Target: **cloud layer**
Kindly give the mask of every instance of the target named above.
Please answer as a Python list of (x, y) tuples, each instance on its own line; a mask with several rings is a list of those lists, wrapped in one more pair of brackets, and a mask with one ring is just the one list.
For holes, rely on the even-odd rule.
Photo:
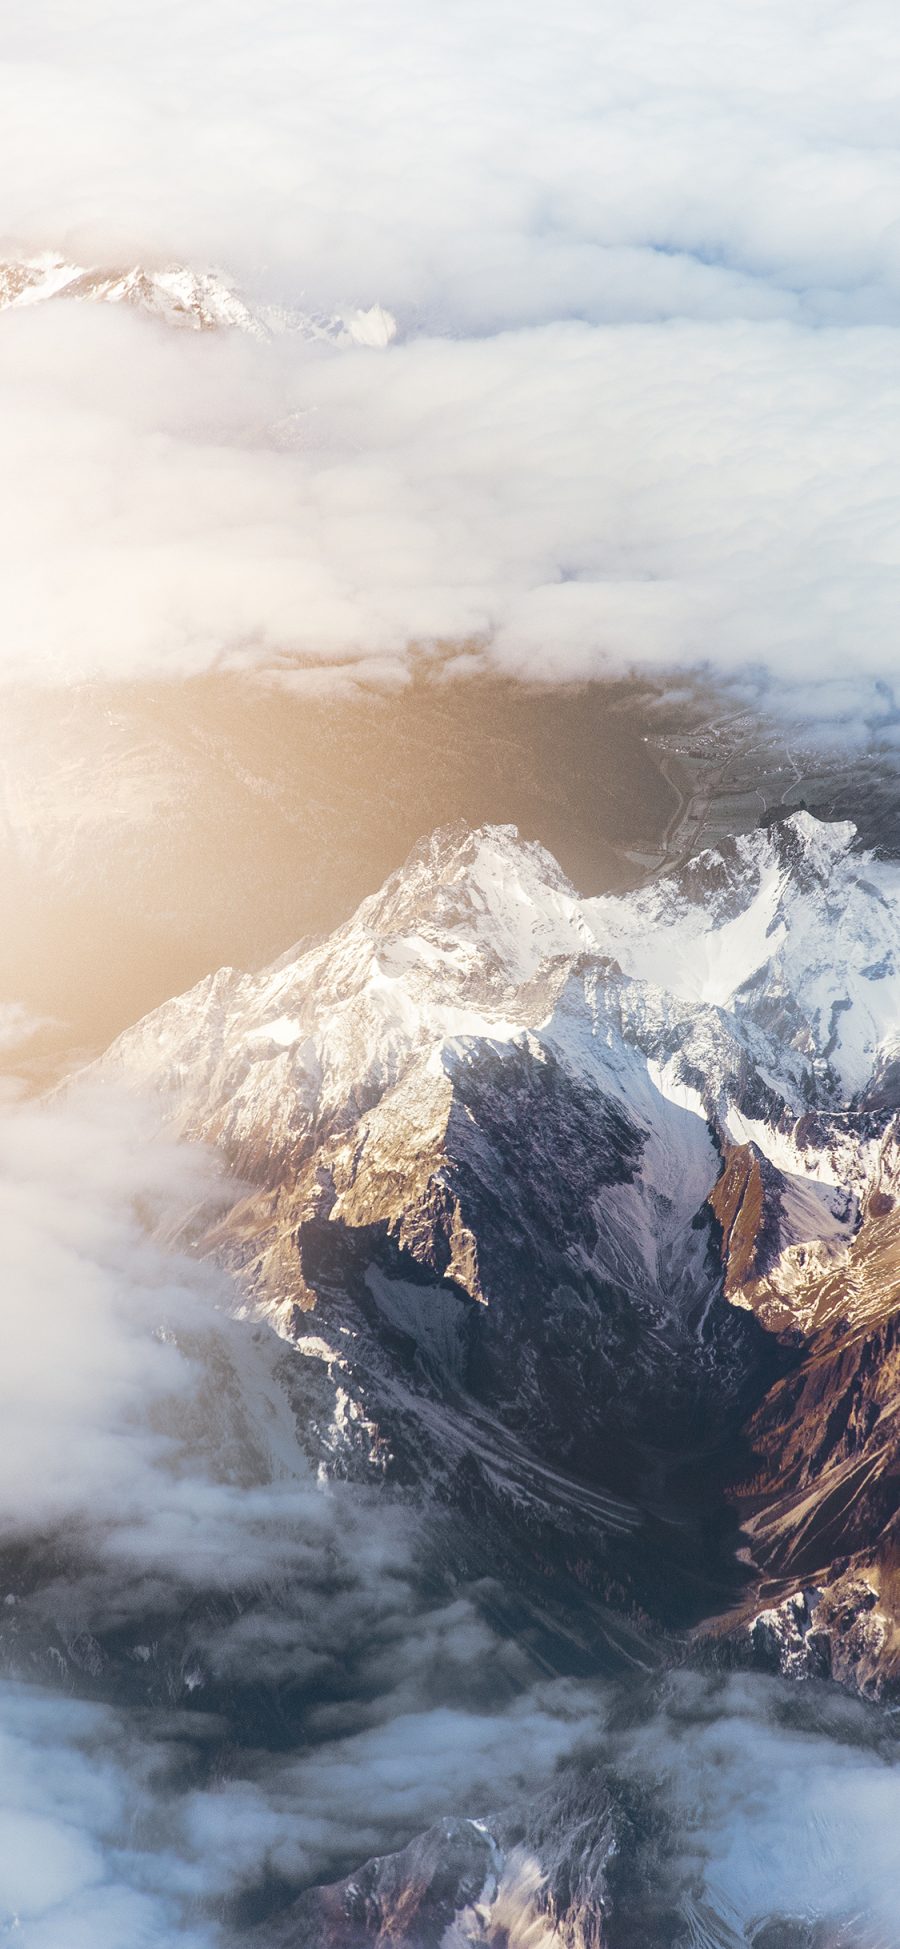
[(481, 332), (576, 316), (602, 321), (675, 315), (808, 318), (812, 322), (892, 322), (900, 264), (894, 19), (886, 0), (865, 0), (851, 9), (832, 0), (740, 0), (725, 12), (711, 0), (690, 0), (675, 13), (658, 0), (623, 9), (612, 0), (566, 0), (552, 14), (535, 0), (486, 7), (464, 0), (449, 13), (429, 0), (352, 0), (288, 8), (280, 0), (127, 4), (14, 0), (5, 32), (0, 150), (8, 237), (32, 249), (53, 240), (89, 259), (156, 256), (221, 260), (284, 300), (328, 309), (374, 299), (442, 331)]
[(530, 679), (565, 680), (631, 668), (765, 669), (803, 685), (857, 670), (870, 684), (893, 676), (900, 495), (897, 388), (900, 152), (893, 115), (892, 20), (884, 3), (775, 5), (589, 6), (442, 9), (395, 0), (335, 7), (118, 7), (73, 0), (67, 8), (13, 6), (0, 82), (0, 147), (9, 252), (64, 248), (82, 261), (221, 263), (254, 301), (333, 311), (380, 301), (399, 317), (401, 338), (386, 351), (167, 335), (161, 324), (64, 305), (0, 317), (0, 403), (8, 444), (0, 500), (5, 595), (0, 670), (7, 681), (173, 675), (310, 660), (330, 682), (340, 666), (396, 682), (421, 650), (487, 658)]
[(872, 679), (893, 677), (900, 518), (900, 429), (895, 334), (886, 329), (670, 323), (617, 329), (563, 323), (477, 341), (413, 340), (384, 354), (178, 336), (140, 319), (61, 305), (0, 320), (0, 398), (11, 465), (0, 488), (4, 572), (3, 669), (7, 679), (181, 675), (213, 667), (272, 667), (300, 656), (327, 671), (344, 663), (402, 678), (415, 647), (455, 646), (529, 678), (571, 680), (620, 669), (708, 665), (732, 672), (760, 664), (795, 679), (843, 675), (855, 665)]

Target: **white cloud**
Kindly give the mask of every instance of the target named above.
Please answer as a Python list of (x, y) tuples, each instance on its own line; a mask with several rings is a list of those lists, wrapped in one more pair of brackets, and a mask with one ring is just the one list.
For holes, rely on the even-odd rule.
[(149, 1127), (140, 1114), (98, 1097), (91, 1110), (9, 1104), (0, 1116), (0, 1210), (6, 1246), (0, 1322), (4, 1440), (0, 1462), (0, 1532), (7, 1543), (37, 1530), (66, 1530), (92, 1521), (102, 1536), (108, 1524), (137, 1525), (156, 1505), (155, 1471), (173, 1445), (151, 1427), (154, 1407), (186, 1393), (194, 1376), (173, 1340), (159, 1337), (171, 1314), (189, 1324), (212, 1282), (203, 1272), (146, 1242), (136, 1209), (182, 1208), (213, 1186), (212, 1172), (202, 1155), (180, 1157), (171, 1147), (146, 1145)]
[(6, 317), (0, 331), (0, 401), (9, 463), (0, 486), (0, 543), (5, 561), (1, 667), (8, 679), (181, 675), (217, 665), (264, 666), (294, 657), (404, 672), (412, 646), (475, 640), (493, 663), (533, 678), (569, 680), (613, 668), (704, 664), (732, 672), (757, 663), (794, 679), (894, 674), (900, 552), (900, 415), (893, 330), (683, 322), (617, 328), (562, 323), (479, 340), (414, 339), (383, 354), (175, 334), (131, 316), (64, 307)]
[(127, 1729), (119, 1715), (107, 1709), (4, 1682), (0, 1685), (0, 1931), (32, 1949), (170, 1949), (212, 1949), (212, 1929), (186, 1920), (177, 1890), (184, 1868), (152, 1802), (153, 1779), (165, 1780), (167, 1755), (164, 1741)]
[(889, 318), (900, 265), (894, 19), (887, 0), (862, 0), (852, 9), (823, 0), (742, 0), (725, 10), (713, 0), (691, 0), (676, 10), (657, 0), (623, 9), (615, 0), (567, 0), (552, 13), (536, 0), (512, 8), (463, 0), (449, 12), (430, 0), (356, 0), (287, 10), (275, 0), (112, 5), (110, 0), (13, 0), (5, 27), (0, 149), (8, 233), (26, 246), (65, 241), (99, 257), (147, 253), (226, 260), (288, 299), (303, 295), (328, 310), (365, 296), (468, 332), (565, 316), (794, 315)]
[[(872, 1709), (819, 1689), (760, 1678), (710, 1679), (684, 1671), (626, 1709), (622, 1694), (549, 1684), (493, 1713), (439, 1709), (401, 1716), (298, 1755), (246, 1753), (242, 1773), (210, 1783), (196, 1779), (221, 1730), (213, 1724), (170, 1713), (128, 1713), (0, 1680), (0, 1924), (28, 1949), (222, 1949), (246, 1936), (216, 1923), (239, 1892), (291, 1888), (394, 1845), (446, 1811), (487, 1814), (509, 1801), (528, 1811), (559, 1763), (551, 1791), (563, 1813), (556, 1823), (539, 1822), (552, 1856), (580, 1836), (565, 1824), (568, 1755), (580, 1746), (576, 1767), (595, 1767), (591, 1786), (575, 1793), (581, 1823), (593, 1797), (601, 1834), (605, 1787), (639, 1819), (622, 1823), (624, 1855), (615, 1890), (626, 1923), (632, 1902), (640, 1916), (729, 1925), (737, 1942), (751, 1942), (766, 1918), (852, 1920), (868, 1943), (897, 1944), (895, 1855), (900, 1774)], [(524, 1912), (519, 1940), (531, 1940)]]
[(735, 671), (757, 663), (797, 680), (893, 673), (900, 487), (897, 392), (900, 146), (894, 119), (894, 24), (885, 0), (688, 6), (585, 4), (437, 8), (401, 0), (319, 7), (106, 4), (107, 0), (13, 3), (0, 76), (0, 157), (10, 249), (67, 248), (82, 260), (221, 262), (252, 298), (334, 312), (381, 302), (400, 318), (402, 340), (385, 351), (214, 342), (64, 305), (0, 318), (0, 401), (6, 441), (0, 508), (4, 577), (0, 672), (8, 680), (191, 673), (226, 662), (255, 667), (283, 658), (365, 667), (375, 680), (403, 679), (412, 644), (476, 642), (502, 667), (548, 679), (675, 663)]
[(42, 1018), (38, 1018), (20, 1003), (9, 1001), (0, 1001), (0, 1058), (19, 1050), (33, 1038), (47, 1024)]
[(692, 1890), (701, 1914), (703, 1895), (733, 1927), (737, 1941), (752, 1942), (762, 1919), (776, 1915), (805, 1919), (834, 1917), (862, 1931), (861, 1940), (893, 1947), (898, 1941), (893, 1840), (900, 1811), (900, 1767), (881, 1712), (823, 1685), (784, 1684), (744, 1675), (710, 1681), (688, 1671), (672, 1677), (654, 1713), (613, 1738), (606, 1757), (636, 1780), (652, 1779), (677, 1833), (673, 1880)]

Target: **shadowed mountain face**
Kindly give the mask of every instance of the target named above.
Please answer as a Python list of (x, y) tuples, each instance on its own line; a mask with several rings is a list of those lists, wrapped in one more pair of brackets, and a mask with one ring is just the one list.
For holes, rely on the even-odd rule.
[[(852, 827), (800, 815), (707, 852), (639, 891), (582, 897), (552, 855), (508, 825), (441, 827), (335, 932), (251, 974), (226, 966), (124, 1032), (83, 1082), (137, 1093), (162, 1131), (214, 1147), (227, 1170), (214, 1207), (198, 1192), (178, 1233), (190, 1261), (217, 1261), (236, 1280), (239, 1315), (194, 1338), (204, 1381), (178, 1418), (217, 1481), (287, 1494), (309, 1468), (348, 1524), (349, 1556), (335, 1545), (314, 1587), (325, 1623), (311, 1656), (296, 1621), (310, 1611), (302, 1564), (316, 1493), (305, 1494), (277, 1597), (264, 1596), (265, 1579), (160, 1596), (150, 1622), (137, 1603), (60, 1635), (43, 1558), (22, 1560), (15, 1640), (42, 1671), (52, 1654), (83, 1685), (84, 1649), (98, 1695), (148, 1705), (200, 1693), (237, 1751), (263, 1745), (287, 1754), (343, 1734), (365, 1740), (396, 1615), (466, 1605), (460, 1636), (473, 1656), (421, 1680), (449, 1711), (455, 1686), (520, 1684), (525, 1666), (560, 1686), (605, 1680), (604, 1703), (567, 1707), (581, 1729), (508, 1804), (482, 1796), (428, 1827), (409, 1796), (357, 1843), (324, 1844), (304, 1872), (271, 1874), (231, 1917), (262, 1946), (469, 1949), (736, 1949), (894, 1949), (879, 1896), (847, 1906), (846, 1883), (815, 1881), (829, 1812), (810, 1787), (809, 1823), (782, 1875), (749, 1887), (734, 1876), (726, 1808), (729, 1771), (777, 1769), (782, 1740), (796, 1740), (797, 1776), (815, 1781), (825, 1748), (877, 1753), (898, 1684), (896, 1255), (900, 1249), (897, 1028), (900, 1011), (900, 868), (861, 850)], [(416, 1528), (400, 1603), (379, 1584), (370, 1644), (351, 1554), (392, 1508)], [(793, 1722), (794, 1678), (808, 1681), (803, 1725)], [(725, 1783), (701, 1805), (697, 1780)], [(478, 1676), (488, 1629), (495, 1663)], [(850, 1706), (833, 1681), (869, 1700)]]

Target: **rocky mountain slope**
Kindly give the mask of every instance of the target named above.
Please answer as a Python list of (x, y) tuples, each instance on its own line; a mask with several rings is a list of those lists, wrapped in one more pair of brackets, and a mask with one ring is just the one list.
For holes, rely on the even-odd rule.
[(330, 1384), (335, 1407), (321, 1435), (330, 1468), (351, 1473), (383, 1468), (453, 1513), (466, 1561), (503, 1566), (523, 1603), (561, 1629), (577, 1587), (588, 1640), (616, 1659), (643, 1655), (649, 1635), (714, 1617), (731, 1655), (796, 1665), (798, 1604), (807, 1606), (802, 1657), (877, 1690), (896, 1673), (893, 1522), (896, 1508), (896, 1316), (891, 1268), (898, 1244), (896, 1084), (900, 870), (857, 850), (853, 829), (799, 816), (727, 844), (634, 895), (581, 900), (548, 854), (507, 827), (439, 831), (334, 935), (251, 976), (226, 968), (150, 1016), (112, 1046), (102, 1070), (156, 1096), (166, 1125), (223, 1149), (239, 1184), (225, 1220), (196, 1219), (195, 1242), (237, 1272), (250, 1310), (273, 1324)]

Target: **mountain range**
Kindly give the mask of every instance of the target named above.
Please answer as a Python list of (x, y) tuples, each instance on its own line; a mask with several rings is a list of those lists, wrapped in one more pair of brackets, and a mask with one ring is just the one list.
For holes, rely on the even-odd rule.
[[(550, 854), (508, 825), (441, 827), (333, 934), (297, 945), (258, 973), (224, 967), (126, 1030), (78, 1082), (138, 1095), (161, 1131), (215, 1150), (226, 1178), (179, 1219), (178, 1247), (229, 1272), (236, 1303), (212, 1334), (197, 1425), (221, 1478), (234, 1481), (238, 1453), (277, 1483), (304, 1467), (364, 1508), (391, 1497), (416, 1518), (420, 1589), (474, 1592), (492, 1628), (560, 1683), (602, 1677), (612, 1699), (607, 1740), (640, 1744), (642, 1727), (716, 1713), (741, 1714), (747, 1683), (781, 1686), (779, 1712), (851, 1694), (889, 1716), (900, 1696), (900, 1569), (897, 1508), (900, 1209), (900, 865), (862, 848), (853, 826), (798, 813), (707, 850), (634, 892), (582, 898)], [(645, 1761), (600, 1765), (587, 1754), (498, 1812), (464, 1808), (391, 1850), (255, 1914), (248, 1937), (265, 1949), (475, 1949), (681, 1949), (685, 1943), (807, 1949), (876, 1942), (857, 1917), (820, 1927), (773, 1910), (748, 1935), (699, 1882)], [(221, 1591), (160, 1625), (141, 1616), (69, 1635), (22, 1602), (13, 1623), (37, 1670), (54, 1663), (104, 1696), (187, 1701), (285, 1739), (303, 1700), (261, 1669), (235, 1687), (203, 1648), (225, 1600)]]
[(328, 1470), (393, 1473), (452, 1512), (470, 1561), (505, 1562), (522, 1602), (562, 1632), (574, 1582), (614, 1663), (633, 1640), (690, 1627), (736, 1658), (831, 1672), (879, 1696), (897, 1683), (897, 1310), (893, 1285), (900, 1244), (898, 1045), (900, 868), (858, 848), (853, 828), (801, 814), (725, 844), (636, 893), (581, 900), (551, 856), (507, 827), (441, 829), (330, 938), (289, 952), (258, 975), (224, 968), (125, 1033), (103, 1059), (102, 1072), (154, 1097), (166, 1127), (219, 1148), (239, 1185), (226, 1217), (197, 1214), (193, 1244), (229, 1265), (253, 1314), (271, 1323), (318, 1377), (329, 1411), (317, 1418), (318, 1462)]

